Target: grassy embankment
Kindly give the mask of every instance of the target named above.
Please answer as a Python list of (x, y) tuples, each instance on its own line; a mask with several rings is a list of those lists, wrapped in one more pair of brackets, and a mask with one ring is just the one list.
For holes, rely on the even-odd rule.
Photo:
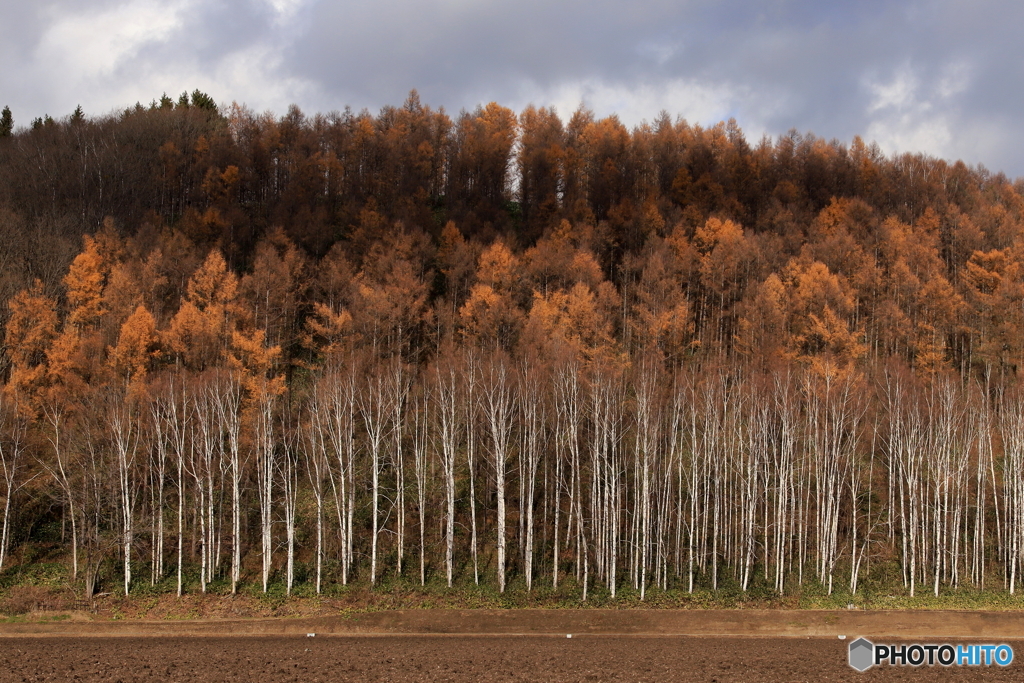
[(247, 573), (237, 595), (231, 595), (229, 582), (221, 578), (209, 584), (204, 595), (200, 590), (198, 572), (191, 566), (185, 576), (183, 597), (177, 597), (174, 571), (152, 586), (147, 566), (138, 566), (130, 596), (125, 597), (116, 561), (102, 566), (97, 596), (83, 600), (82, 581), (71, 582), (68, 559), (39, 552), (24, 552), (0, 573), (0, 616), (9, 619), (59, 619), (75, 613), (100, 618), (198, 619), (309, 616), (391, 609), (438, 609), (593, 608), (638, 609), (904, 609), (946, 609), (1007, 610), (1024, 608), (1024, 596), (1008, 594), (1001, 576), (990, 576), (985, 591), (971, 586), (953, 588), (943, 585), (936, 597), (930, 583), (920, 584), (911, 598), (895, 563), (875, 563), (863, 574), (856, 595), (848, 591), (848, 573), (838, 571), (832, 595), (807, 571), (802, 585), (794, 574), (787, 579), (787, 590), (780, 596), (759, 573), (744, 592), (728, 570), (720, 574), (718, 589), (712, 591), (708, 577), (701, 577), (691, 594), (682, 580), (670, 581), (669, 590), (649, 586), (643, 601), (624, 573), (614, 598), (604, 583), (591, 581), (586, 601), (582, 599), (582, 585), (571, 575), (562, 577), (558, 589), (551, 588), (550, 569), (539, 576), (529, 592), (522, 576), (513, 576), (505, 593), (499, 593), (491, 574), (482, 575), (480, 585), (474, 584), (471, 565), (463, 566), (452, 589), (447, 587), (439, 567), (429, 573), (425, 587), (418, 584), (418, 566), (408, 567), (402, 578), (388, 571), (373, 588), (363, 576), (345, 586), (336, 582), (330, 565), (320, 595), (316, 595), (312, 568), (300, 563), (291, 597), (286, 594), (283, 571), (276, 572), (266, 594), (261, 591), (256, 570)]

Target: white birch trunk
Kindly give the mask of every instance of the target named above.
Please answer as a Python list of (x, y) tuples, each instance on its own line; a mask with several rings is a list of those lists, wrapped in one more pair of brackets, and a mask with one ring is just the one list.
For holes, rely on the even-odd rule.
[(491, 360), (488, 368), (487, 385), (484, 390), (485, 398), (485, 410), (491, 441), (491, 452), (496, 481), (497, 511), (497, 567), (499, 591), (504, 592), (506, 588), (506, 477), (507, 461), (510, 445), (514, 404), (508, 368), (504, 359), (497, 356)]
[(447, 586), (452, 587), (454, 568), (455, 469), (456, 461), (458, 418), (457, 379), (453, 367), (438, 368), (435, 396), (438, 431), (442, 469), (444, 476), (445, 506), (445, 562)]
[(419, 400), (414, 401), (413, 451), (414, 463), (414, 473), (416, 484), (419, 536), (419, 552), (420, 578), (421, 586), (425, 585), (425, 540), (426, 518), (426, 498), (429, 432), (429, 405), (431, 400), (430, 387), (425, 383)]
[(267, 592), (270, 572), (272, 567), (272, 555), (273, 547), (272, 528), (273, 520), (272, 513), (274, 484), (276, 467), (274, 441), (273, 418), (275, 399), (264, 384), (257, 398), (254, 441), (255, 441), (257, 477), (257, 491), (259, 504), (261, 548), (261, 580), (263, 593)]
[[(231, 494), (231, 576), (232, 594), (236, 594), (241, 576), (241, 488), (243, 463), (240, 443), (242, 388), (238, 378), (232, 373), (219, 375), (210, 386), (211, 396), (219, 424), (217, 434), (211, 434), (220, 449), (220, 432), (225, 433), (227, 449), (227, 461), (225, 465), (230, 476)], [(214, 507), (213, 492), (214, 467), (206, 468), (207, 525), (206, 556), (209, 564), (208, 578), (212, 578), (218, 554), (215, 550), (214, 534), (215, 530), (213, 512)]]
[(132, 411), (132, 405), (127, 397), (114, 394), (107, 397), (108, 401), (106, 416), (113, 441), (117, 465), (123, 558), (124, 585), (125, 595), (129, 594), (132, 577), (132, 551), (134, 532), (134, 509), (136, 501), (134, 462), (137, 454), (139, 437), (138, 428), (138, 414)]
[(365, 384), (359, 395), (359, 404), (367, 435), (367, 443), (371, 464), (371, 518), (372, 522), (370, 584), (375, 586), (377, 577), (379, 529), (380, 481), (382, 453), (387, 419), (389, 412), (384, 377), (378, 369), (367, 376)]
[(25, 446), (26, 422), (20, 417), (16, 403), (12, 405), (0, 390), (0, 475), (2, 475), (4, 490), (4, 503), (2, 523), (0, 530), (0, 570), (4, 566), (10, 537), (11, 509), (14, 496), (24, 483), (19, 480)]

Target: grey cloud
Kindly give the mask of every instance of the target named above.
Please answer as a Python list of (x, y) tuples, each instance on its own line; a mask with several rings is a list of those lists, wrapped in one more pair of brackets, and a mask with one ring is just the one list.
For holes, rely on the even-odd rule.
[[(692, 115), (686, 92), (713, 92), (719, 105), (702, 107), (700, 116), (735, 115), (750, 137), (781, 134), (792, 128), (846, 141), (874, 130), (891, 149), (909, 149), (907, 145), (1024, 175), (1024, 145), (1015, 133), (1024, 123), (1024, 51), (1016, 34), (1024, 15), (1024, 6), (1005, 0), (913, 0), (901, 3), (867, 0), (828, 3), (806, 0), (648, 2), (561, 0), (385, 0), (375, 3), (332, 0), (296, 0), (296, 10), (283, 18), (264, 0), (195, 1), (172, 34), (143, 44), (111, 73), (98, 75), (86, 86), (34, 63), (34, 49), (52, 21), (71, 12), (101, 12), (136, 0), (53, 1), (45, 4), (22, 3), (10, 9), (0, 28), (0, 96), (28, 111), (59, 105), (69, 110), (84, 91), (110, 108), (130, 103), (111, 99), (135, 91), (145, 101), (187, 80), (208, 84), (213, 95), (283, 112), (292, 99), (310, 111), (399, 104), (413, 87), (426, 103), (453, 111), (473, 108), (485, 97), (516, 106), (598, 87), (614, 89), (616, 102), (640, 90), (654, 104), (663, 93), (672, 112)], [(886, 91), (905, 96), (896, 105), (872, 107)], [(252, 66), (252, 54), (267, 55), (265, 62)]]
[(639, 60), (635, 47), (669, 14), (666, 8), (639, 10), (627, 3), (526, 2), (456, 3), (392, 2), (376, 5), (372, 12), (352, 12), (348, 5), (319, 3), (311, 34), (288, 56), (291, 70), (326, 84), (331, 92), (346, 93), (360, 105), (393, 101), (414, 86), (427, 98), (443, 98), (446, 104), (462, 106), (475, 103), (459, 101), (461, 94), (488, 85), (525, 78), (542, 86), (590, 76), (618, 79), (628, 76)]

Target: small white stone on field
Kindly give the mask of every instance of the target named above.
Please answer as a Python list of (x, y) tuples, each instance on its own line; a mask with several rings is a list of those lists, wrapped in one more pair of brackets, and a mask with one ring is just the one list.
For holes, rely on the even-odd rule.
[(572, 634), (571, 633), (566, 635), (567, 639), (571, 639), (572, 638)]
[(844, 640), (846, 639), (846, 635), (838, 635), (838, 639), (840, 640)]
[(306, 633), (307, 637), (315, 637), (316, 634), (314, 633)]

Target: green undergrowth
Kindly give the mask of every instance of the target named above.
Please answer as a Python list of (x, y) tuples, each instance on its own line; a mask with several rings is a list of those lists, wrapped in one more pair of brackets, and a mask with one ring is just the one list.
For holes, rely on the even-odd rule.
[(512, 574), (504, 593), (498, 590), (496, 578), (488, 572), (475, 583), (471, 566), (460, 573), (450, 588), (442, 572), (431, 572), (422, 586), (415, 566), (399, 577), (393, 569), (383, 573), (372, 587), (366, 576), (358, 576), (348, 585), (325, 579), (320, 595), (315, 592), (314, 575), (304, 567), (289, 596), (282, 571), (274, 572), (265, 593), (256, 572), (245, 573), (236, 595), (232, 595), (230, 581), (221, 575), (207, 584), (206, 594), (201, 593), (198, 570), (190, 565), (184, 573), (184, 604), (180, 609), (172, 609), (177, 583), (173, 568), (153, 585), (148, 568), (137, 568), (129, 596), (125, 597), (118, 563), (111, 562), (101, 568), (97, 596), (85, 601), (82, 581), (71, 582), (67, 563), (48, 558), (7, 567), (0, 573), (0, 615), (21, 620), (25, 614), (65, 610), (99, 609), (107, 618), (137, 618), (156, 614), (165, 619), (192, 619), (210, 616), (210, 604), (229, 604), (231, 611), (217, 615), (242, 618), (262, 616), (294, 617), (404, 609), (696, 609), (879, 610), (1024, 610), (1024, 595), (1010, 595), (999, 576), (988, 577), (985, 591), (969, 585), (954, 588), (943, 584), (935, 597), (932, 583), (918, 584), (913, 598), (903, 583), (897, 566), (879, 564), (863, 574), (856, 593), (849, 591), (849, 574), (836, 574), (831, 594), (812, 573), (788, 575), (782, 595), (762, 573), (755, 573), (745, 591), (730, 572), (723, 572), (714, 588), (708, 576), (698, 576), (691, 593), (684, 579), (673, 579), (666, 588), (650, 584), (642, 597), (627, 573), (619, 579), (615, 596), (604, 582), (591, 577), (584, 601), (582, 584), (573, 574), (561, 575), (557, 588), (552, 586), (550, 572), (539, 575), (528, 590), (523, 576)]

